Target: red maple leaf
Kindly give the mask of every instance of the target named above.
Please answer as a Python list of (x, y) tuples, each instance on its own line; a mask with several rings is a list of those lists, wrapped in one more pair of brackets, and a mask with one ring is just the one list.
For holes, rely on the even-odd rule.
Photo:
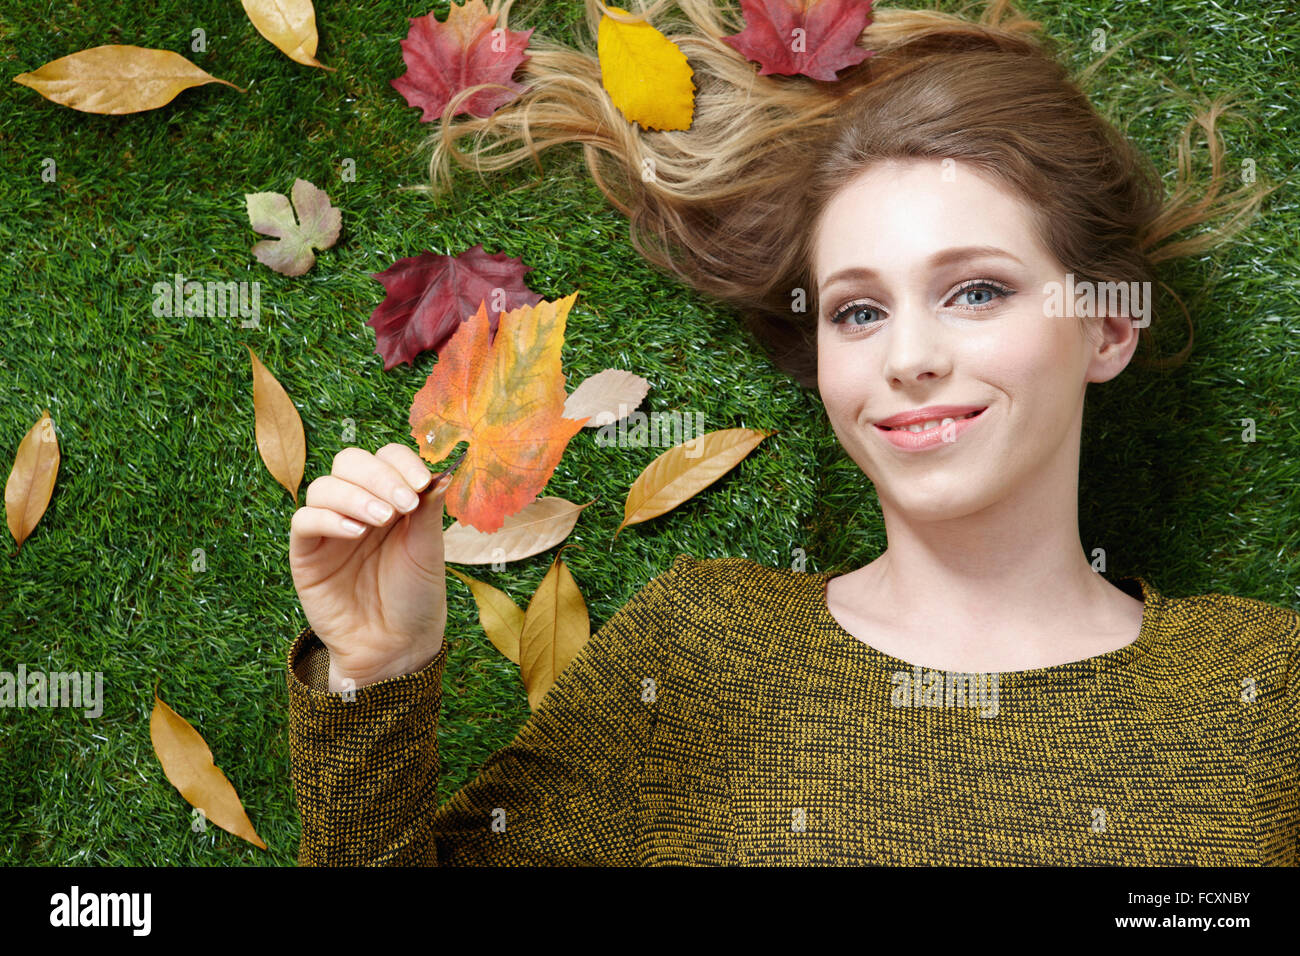
[(440, 351), (461, 325), (485, 302), (490, 316), (490, 333), (495, 336), (500, 312), (537, 304), (543, 297), (524, 286), (524, 273), (533, 267), (503, 253), (486, 254), (481, 243), (456, 256), (425, 253), (400, 259), (383, 272), (370, 274), (385, 286), (387, 295), (366, 322), (376, 330), (376, 352), (384, 358), (386, 371), (400, 362), (413, 363), (414, 356), (426, 350)]
[(759, 75), (778, 74), (784, 75), (801, 74), (820, 81), (834, 81), (838, 70), (859, 63), (872, 54), (856, 45), (863, 30), (871, 21), (872, 0), (740, 0), (746, 26), (741, 33), (720, 38), (749, 59), (760, 64)]
[(440, 119), (444, 109), (456, 93), (481, 83), (499, 83), (510, 89), (490, 88), (481, 90), (462, 103), (454, 115), (468, 113), (484, 118), (525, 89), (511, 78), (516, 68), (529, 58), (524, 52), (534, 28), (523, 31), (493, 30), (498, 14), (489, 12), (481, 0), (470, 0), (462, 6), (452, 5), (445, 23), (438, 21), (432, 12), (419, 18), (409, 18), (410, 28), (400, 47), (408, 71), (390, 82), (409, 104), (423, 109), (421, 123)]

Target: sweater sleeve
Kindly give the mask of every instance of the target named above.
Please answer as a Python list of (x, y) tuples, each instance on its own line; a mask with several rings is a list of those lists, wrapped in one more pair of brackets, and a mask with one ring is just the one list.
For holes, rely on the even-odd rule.
[(290, 647), (288, 675), (292, 779), (301, 822), (299, 865), (510, 865), (635, 865), (639, 815), (636, 806), (641, 757), (655, 730), (655, 697), (667, 646), (676, 630), (674, 593), (680, 576), (696, 559), (680, 554), (668, 571), (650, 580), (592, 636), (569, 664), (511, 742), (486, 759), (476, 776), (438, 809), (436, 796), (439, 771), (437, 729), (448, 640), (431, 662), (419, 671), (345, 692), (327, 692), (328, 651), (308, 626)]

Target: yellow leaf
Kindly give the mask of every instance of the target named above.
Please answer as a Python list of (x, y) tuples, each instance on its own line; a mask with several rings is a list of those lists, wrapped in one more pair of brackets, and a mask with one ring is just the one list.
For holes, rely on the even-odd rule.
[(251, 348), (247, 347), (252, 361), (256, 443), (262, 459), (273, 477), (292, 494), (297, 505), (297, 493), (305, 468), (305, 436), (300, 416), (285, 390), (258, 358)]
[[(693, 72), (683, 52), (662, 33), (644, 20), (633, 23), (622, 22), (603, 13), (598, 27), (597, 48), (603, 86), (614, 104), (626, 118), (648, 129), (683, 130), (690, 128), (694, 103)], [(620, 7), (606, 7), (609, 11), (630, 17), (634, 16)]]
[(5, 488), (5, 503), (7, 524), (17, 543), (18, 550), (44, 514), (52, 494), (61, 458), (57, 438), (49, 411), (45, 409), (41, 417), (26, 434), (20, 443)]
[(526, 611), (521, 635), (520, 658), (521, 677), (528, 694), (530, 708), (535, 711), (559, 675), (586, 643), (590, 635), (590, 622), (585, 602), (569, 570), (558, 555), (534, 594)]
[(579, 506), (560, 497), (549, 496), (536, 499), (516, 513), (505, 518), (502, 527), (494, 532), (486, 533), (454, 521), (444, 532), (444, 561), (461, 564), (486, 564), (515, 561), (545, 551), (566, 538), (573, 528), (581, 512), (596, 499)]
[(156, 695), (150, 722), (150, 734), (155, 751), (167, 778), (191, 805), (202, 810), (207, 820), (265, 850), (267, 846), (256, 833), (232, 784), (215, 764), (211, 750), (198, 732)]
[(168, 51), (128, 45), (103, 45), (72, 54), (47, 63), (35, 71), (14, 76), (14, 81), (33, 89), (49, 100), (83, 112), (118, 115), (153, 109), (164, 105), (185, 89), (214, 82), (247, 92), (231, 83), (212, 76), (178, 54)]
[(625, 503), (625, 516), (614, 536), (624, 527), (651, 519), (676, 507), (707, 487), (738, 464), (764, 439), (776, 432), (736, 428), (710, 432), (669, 449), (653, 461), (633, 483)]
[(311, 0), (242, 0), (242, 4), (249, 19), (260, 34), (296, 62), (329, 70), (336, 69), (319, 63), (315, 58), (318, 41), (314, 9)]
[(520, 657), (520, 641), (525, 615), (508, 595), (492, 586), (472, 578), (452, 568), (446, 569), (469, 586), (478, 608), (480, 622), (485, 632), (496, 648), (513, 663), (518, 664)]

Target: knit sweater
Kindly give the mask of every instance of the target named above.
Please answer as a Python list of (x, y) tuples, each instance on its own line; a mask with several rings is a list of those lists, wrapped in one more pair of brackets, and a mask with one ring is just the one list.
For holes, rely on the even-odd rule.
[(1300, 773), (1297, 748), (1300, 687), (1300, 614), (1259, 601), (1216, 593), (1178, 598), (1161, 595), (1141, 576), (1115, 583), (1145, 603), (1139, 637), (1125, 647), (1082, 660), (1029, 670), (963, 676), (914, 666), (854, 638), (831, 615), (824, 596), (831, 573), (772, 569), (740, 557), (702, 560), (683, 554), (621, 607), (578, 653), (513, 739), (485, 761), (476, 777), (439, 807), (437, 725), (448, 642), (424, 669), (342, 693), (327, 692), (328, 651), (308, 626), (293, 641), (288, 660), (292, 778), (302, 823), (299, 865), (378, 864), (680, 865), (867, 864), (906, 865), (1297, 865), (1300, 836)]

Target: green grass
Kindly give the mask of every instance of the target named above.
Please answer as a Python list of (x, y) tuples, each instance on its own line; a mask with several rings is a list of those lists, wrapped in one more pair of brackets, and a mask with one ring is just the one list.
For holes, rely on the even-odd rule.
[[(582, 290), (569, 321), (564, 363), (571, 384), (610, 365), (634, 369), (653, 383), (646, 410), (704, 411), (707, 427), (779, 428), (733, 473), (681, 509), (612, 537), (627, 487), (659, 450), (598, 449), (589, 432), (574, 439), (547, 492), (598, 504), (584, 512), (566, 556), (598, 626), (679, 552), (789, 565), (794, 548), (805, 549), (811, 570), (859, 567), (885, 546), (872, 486), (837, 444), (817, 398), (776, 373), (725, 310), (655, 273), (629, 246), (625, 225), (584, 174), (577, 148), (549, 152), (543, 189), (528, 165), (480, 180), (462, 171), (456, 196), (436, 201), (398, 187), (424, 181), (423, 124), (387, 82), (403, 72), (399, 42), (420, 5), (318, 1), (323, 72), (292, 63), (257, 35), (237, 4), (157, 2), (146, 6), (51, 1), (0, 11), (0, 56), (6, 78), (101, 42), (176, 50), (249, 92), (213, 85), (188, 91), (160, 110), (115, 118), (74, 112), (9, 81), (0, 85), (0, 285), (7, 311), (0, 325), (0, 463), (7, 470), (20, 438), (48, 406), (57, 425), (63, 460), (50, 508), (20, 553), (0, 553), (0, 668), (104, 671), (106, 704), (99, 720), (64, 709), (0, 711), (0, 862), (43, 864), (294, 864), (299, 831), (289, 776), (284, 652), (303, 621), (287, 567), (288, 523), (296, 505), (268, 474), (255, 451), (248, 344), (292, 395), (307, 429), (307, 485), (343, 446), (408, 442), (407, 409), (433, 364), (432, 354), (384, 373), (367, 319), (384, 291), (369, 275), (424, 249), (455, 254), (479, 242), (531, 264), (529, 286), (547, 299)], [(1143, 573), (1168, 594), (1224, 591), (1300, 606), (1297, 395), (1300, 390), (1300, 293), (1295, 190), (1283, 189), (1242, 241), (1180, 266), (1171, 279), (1194, 312), (1197, 348), (1184, 368), (1164, 375), (1135, 368), (1089, 394), (1080, 507), (1084, 547), (1105, 547), (1111, 574)], [(1286, 4), (1026, 2), (1081, 67), (1096, 27), (1114, 43), (1153, 25), (1161, 29), (1116, 54), (1100, 72), (1094, 94), (1172, 177), (1172, 144), (1187, 114), (1169, 90), (1241, 91), (1246, 122), (1229, 127), (1230, 161), (1249, 157), (1273, 181), (1296, 173), (1296, 31)], [(465, 587), (449, 585), (451, 649), (441, 730), (444, 800), (529, 716), (517, 670), (485, 640)], [(150, 744), (148, 722), (156, 677), (162, 696), (203, 733), (271, 851), (264, 853), (221, 830), (191, 833), (189, 807), (163, 776)], [(278, 277), (252, 259), (243, 194), (287, 190), (297, 175), (322, 186), (344, 213), (343, 236), (303, 278)], [(243, 330), (236, 319), (153, 317), (151, 287), (178, 272), (202, 280), (261, 282), (262, 327)], [(575, 0), (520, 4), (510, 25), (570, 39), (582, 18)], [(548, 552), (498, 572), (470, 569), (525, 602), (552, 559)], [(189, 54), (192, 28), (206, 30), (209, 53)], [(1240, 441), (1240, 418), (1257, 421), (1258, 442)], [(57, 183), (40, 180), (43, 158), (57, 161)], [(344, 158), (356, 160), (356, 182), (339, 181)], [(190, 571), (194, 550), (206, 552), (206, 571)], [(1177, 317), (1165, 351), (1182, 344)]]

